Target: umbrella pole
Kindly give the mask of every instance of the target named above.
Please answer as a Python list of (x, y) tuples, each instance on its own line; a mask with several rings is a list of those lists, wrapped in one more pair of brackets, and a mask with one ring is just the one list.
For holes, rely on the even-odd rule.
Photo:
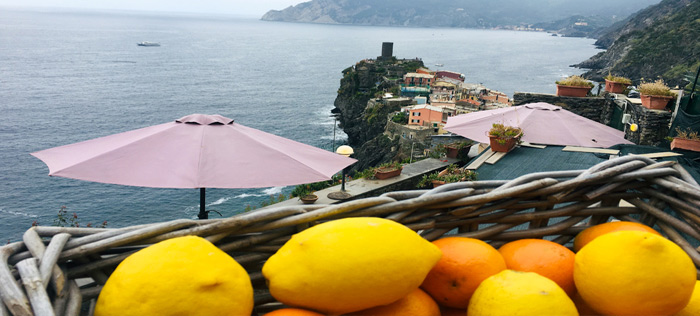
[(200, 211), (198, 215), (198, 218), (201, 219), (208, 219), (208, 215), (206, 211), (205, 210), (205, 188), (200, 188)]

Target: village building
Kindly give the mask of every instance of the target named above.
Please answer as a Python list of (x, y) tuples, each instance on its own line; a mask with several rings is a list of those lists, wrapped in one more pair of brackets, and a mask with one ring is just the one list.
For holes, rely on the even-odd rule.
[(443, 103), (455, 103), (455, 92), (457, 88), (456, 84), (452, 82), (438, 79), (432, 87), (431, 92), (430, 99), (432, 103), (438, 102)]
[(447, 121), (447, 114), (443, 112), (443, 108), (437, 107), (430, 105), (424, 104), (422, 105), (415, 105), (409, 109), (409, 120), (408, 125), (412, 125), (427, 126), (433, 124), (442, 123)]
[(434, 76), (429, 74), (421, 73), (406, 73), (403, 78), (403, 84), (410, 87), (423, 87), (430, 88), (434, 80)]
[(435, 72), (436, 79), (448, 78), (459, 81), (460, 82), (464, 82), (465, 80), (465, 75), (460, 73), (455, 72), (451, 71), (442, 70)]

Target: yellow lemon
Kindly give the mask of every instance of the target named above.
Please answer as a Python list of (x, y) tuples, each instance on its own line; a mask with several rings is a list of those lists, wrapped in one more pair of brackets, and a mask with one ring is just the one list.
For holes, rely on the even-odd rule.
[(262, 268), (262, 273), (267, 280), (271, 295), (284, 304), (312, 309), (328, 314), (344, 314), (394, 302), (404, 297), (417, 288), (441, 256), (440, 250), (435, 246), (410, 229), (398, 223), (382, 218), (361, 217), (335, 220), (312, 227), (296, 234), (273, 255), (268, 260)]
[(700, 315), (700, 281), (696, 281), (694, 289), (689, 303), (680, 311), (673, 316), (696, 316)]
[(665, 315), (672, 315), (685, 307), (690, 299), (696, 280), (696, 269), (690, 257), (678, 246), (672, 242), (653, 233), (637, 231), (622, 231), (605, 234), (591, 241), (576, 254), (574, 272), (575, 284), (583, 300), (592, 308), (601, 313), (620, 316), (631, 315), (639, 316), (648, 315), (660, 316)]
[(475, 291), (469, 303), (467, 310), (467, 316), (539, 316), (543, 315), (558, 316), (578, 316), (578, 312), (574, 303), (567, 295), (565, 291), (553, 281), (534, 272), (523, 272), (511, 270), (504, 270), (483, 281)]
[(158, 315), (162, 316), (175, 315), (251, 315), (253, 307), (253, 292), (250, 278), (245, 270), (231, 257), (203, 238), (191, 236), (186, 236), (163, 241), (143, 249), (126, 258), (114, 271), (101, 291), (95, 309), (95, 316)]

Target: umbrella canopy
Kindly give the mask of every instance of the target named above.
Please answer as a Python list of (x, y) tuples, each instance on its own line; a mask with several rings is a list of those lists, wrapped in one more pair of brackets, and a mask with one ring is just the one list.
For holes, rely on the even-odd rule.
[[(354, 159), (238, 124), (232, 119), (217, 115), (192, 114), (171, 122), (31, 153), (48, 165), (50, 176), (54, 176), (106, 183), (135, 186), (166, 188), (250, 188), (293, 185), (327, 180), (340, 170), (354, 163)], [(203, 211), (204, 199), (200, 203), (200, 219)]]
[(578, 115), (554, 105), (546, 103), (531, 103), (526, 105), (502, 108), (459, 115), (448, 119), (445, 129), (461, 136), (483, 143), (488, 143), (489, 139), (487, 135), (493, 123), (502, 123), (507, 125), (520, 127), (523, 131), (522, 141), (539, 144), (606, 148), (618, 144), (634, 144), (624, 138), (624, 132), (618, 130)]

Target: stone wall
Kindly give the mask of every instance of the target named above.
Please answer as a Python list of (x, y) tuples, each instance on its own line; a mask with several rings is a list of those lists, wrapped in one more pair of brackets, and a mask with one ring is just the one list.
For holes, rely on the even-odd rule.
[(606, 125), (610, 122), (613, 113), (612, 106), (614, 106), (612, 99), (601, 97), (560, 97), (553, 94), (525, 93), (523, 92), (514, 92), (514, 106), (522, 105), (530, 103), (543, 102), (559, 106), (571, 112)]
[(625, 138), (639, 145), (659, 146), (669, 134), (669, 123), (673, 113), (663, 110), (651, 110), (646, 108), (639, 104), (635, 104), (625, 100), (620, 100), (627, 103), (625, 113), (631, 115), (631, 119), (630, 123), (635, 123), (639, 126), (637, 132), (632, 132), (629, 128), (625, 128)]

